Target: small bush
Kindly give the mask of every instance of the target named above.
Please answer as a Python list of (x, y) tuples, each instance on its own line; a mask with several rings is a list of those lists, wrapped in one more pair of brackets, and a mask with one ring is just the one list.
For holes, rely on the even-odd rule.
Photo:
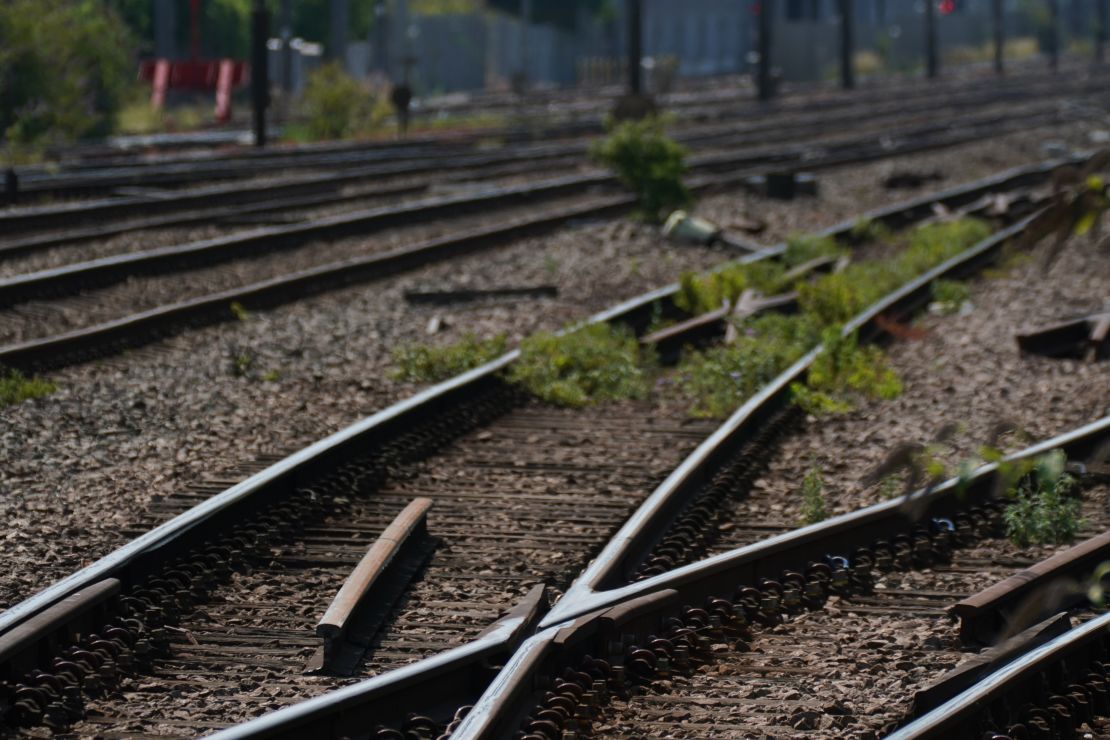
[(968, 219), (926, 225), (913, 230), (909, 234), (907, 246), (892, 258), (851, 265), (841, 272), (824, 276), (811, 283), (798, 284), (799, 303), (803, 311), (818, 317), (825, 323), (831, 325), (844, 323), (875, 301), (896, 288), (933, 268), (985, 238), (990, 232), (990, 225), (976, 219)]
[(17, 404), (27, 400), (41, 398), (53, 393), (56, 389), (56, 385), (48, 381), (37, 378), (27, 378), (17, 371), (12, 371), (5, 376), (0, 373), (0, 407)]
[(469, 333), (458, 342), (444, 346), (411, 345), (398, 348), (393, 353), (395, 368), (392, 374), (395, 379), (416, 382), (437, 382), (454, 376), (493, 360), (506, 352), (506, 339), (503, 334), (490, 339), (481, 340)]
[(685, 170), (685, 149), (667, 136), (659, 119), (652, 117), (637, 121), (626, 121), (613, 128), (608, 136), (591, 147), (590, 153), (592, 158), (612, 169), (623, 183), (633, 190), (638, 199), (641, 212), (648, 220), (658, 221), (662, 210), (668, 211), (688, 205), (693, 197), (682, 181)]
[(1008, 536), (1016, 545), (1025, 546), (1032, 544), (1065, 544), (1073, 541), (1083, 523), (1081, 516), (1081, 502), (1071, 495), (1076, 481), (1064, 473), (1064, 454), (1057, 450), (1035, 460), (1032, 474), (1026, 476), (1008, 492), (1012, 502), (1004, 513)]
[(540, 399), (557, 405), (579, 407), (598, 401), (645, 398), (650, 392), (653, 374), (650, 354), (642, 351), (637, 340), (627, 329), (606, 324), (592, 324), (562, 335), (544, 332), (532, 335), (521, 343), (521, 357), (506, 370), (509, 381), (520, 385)]
[(802, 525), (811, 525), (824, 520), (828, 517), (823, 487), (823, 480), (819, 469), (813, 468), (808, 472), (803, 480), (801, 491), (802, 500), (800, 516)]
[(893, 399), (902, 393), (902, 384), (896, 373), (890, 368), (882, 350), (874, 346), (860, 346), (856, 333), (843, 337), (838, 329), (832, 327), (824, 332), (822, 340), (823, 350), (815, 359), (809, 370), (805, 387), (795, 384), (792, 388), (795, 402), (808, 412), (814, 414), (841, 413), (853, 408), (855, 397)]
[(775, 294), (782, 289), (783, 264), (773, 261), (763, 260), (746, 264), (732, 263), (715, 272), (702, 275), (687, 272), (681, 275), (679, 292), (675, 299), (675, 305), (682, 310), (695, 315), (718, 309), (727, 301), (730, 305), (735, 303), (741, 294), (748, 289), (754, 289), (766, 295)]
[(350, 136), (372, 127), (381, 114), (373, 96), (343, 70), (338, 61), (321, 66), (310, 74), (304, 93), (303, 110), (306, 119), (305, 126), (309, 138), (317, 140), (338, 139)]
[(697, 417), (720, 418), (728, 416), (747, 399), (803, 355), (815, 344), (819, 335), (817, 327), (803, 317), (791, 317), (778, 314), (767, 314), (745, 322), (735, 343), (712, 347), (703, 352), (691, 354), (683, 359), (678, 372), (678, 384), (692, 401), (691, 413)]

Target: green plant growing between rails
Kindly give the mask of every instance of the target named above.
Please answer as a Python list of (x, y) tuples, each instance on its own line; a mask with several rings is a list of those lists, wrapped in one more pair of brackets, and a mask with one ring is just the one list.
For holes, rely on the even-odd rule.
[(443, 346), (413, 345), (399, 347), (392, 352), (395, 368), (391, 376), (398, 380), (417, 382), (438, 382), (467, 371), (491, 361), (506, 353), (507, 340), (503, 334), (487, 339), (480, 339), (472, 334), (466, 334), (457, 342)]
[(732, 413), (739, 405), (808, 351), (816, 342), (820, 334), (819, 327), (805, 317), (792, 317), (769, 312), (745, 322), (735, 342), (712, 347), (702, 352), (687, 353), (678, 367), (677, 383), (692, 403), (690, 414), (697, 417), (722, 418)]
[(965, 303), (970, 299), (971, 292), (969, 287), (964, 283), (950, 280), (936, 280), (932, 286), (933, 305), (941, 313), (945, 315), (952, 315), (960, 312)]
[(844, 336), (836, 326), (825, 330), (822, 336), (823, 349), (810, 367), (805, 385), (795, 383), (791, 388), (794, 402), (808, 413), (816, 415), (847, 412), (853, 408), (855, 399), (862, 397), (887, 400), (895, 398), (902, 393), (902, 384), (898, 376), (889, 366), (884, 352), (876, 346), (860, 346), (856, 332)]
[(0, 369), (0, 408), (20, 403), (27, 400), (42, 398), (49, 395), (58, 389), (53, 382), (34, 377), (28, 378), (22, 375), (19, 371), (13, 370), (5, 375)]
[(590, 157), (613, 170), (619, 179), (634, 192), (638, 199), (640, 212), (649, 221), (658, 222), (663, 211), (669, 211), (689, 205), (694, 198), (681, 179), (686, 171), (685, 158), (686, 150), (665, 134), (662, 120), (655, 116), (638, 121), (626, 121), (611, 128), (607, 137), (591, 145)]
[(654, 373), (654, 356), (641, 348), (635, 336), (626, 328), (600, 323), (585, 326), (561, 335), (547, 332), (538, 332), (522, 341), (520, 358), (505, 371), (509, 381), (522, 387), (541, 400), (561, 406), (579, 407), (600, 401), (646, 398), (650, 392)]
[(1023, 546), (1034, 544), (1065, 544), (1074, 540), (1083, 523), (1081, 516), (1081, 503), (1073, 494), (1075, 480), (1064, 472), (1066, 460), (1063, 451), (1055, 450), (1036, 459), (1033, 463), (1033, 470), (1006, 493), (1011, 502), (1003, 514), (1008, 536), (1016, 545)]
[(824, 492), (824, 483), (820, 470), (814, 467), (804, 477), (801, 488), (801, 494), (802, 500), (800, 514), (801, 525), (811, 525), (825, 520), (828, 516)]

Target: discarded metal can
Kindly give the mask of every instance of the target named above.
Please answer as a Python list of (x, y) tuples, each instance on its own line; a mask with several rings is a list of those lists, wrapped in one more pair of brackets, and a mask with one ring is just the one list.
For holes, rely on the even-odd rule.
[(675, 241), (691, 243), (702, 245), (709, 245), (720, 238), (722, 230), (714, 224), (704, 219), (689, 215), (685, 210), (676, 210), (668, 218), (663, 228), (664, 236)]

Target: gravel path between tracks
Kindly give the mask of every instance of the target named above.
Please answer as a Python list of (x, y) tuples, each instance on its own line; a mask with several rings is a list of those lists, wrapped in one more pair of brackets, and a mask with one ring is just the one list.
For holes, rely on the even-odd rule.
[[(599, 737), (844, 738), (871, 740), (884, 736), (908, 715), (914, 693), (976, 654), (959, 642), (957, 624), (944, 613), (949, 606), (1066, 547), (1039, 545), (1019, 547), (1004, 539), (989, 539), (955, 552), (952, 563), (880, 575), (871, 594), (831, 599), (824, 609), (803, 613), (771, 628), (757, 628), (746, 652), (736, 651), (726, 644), (714, 645), (714, 660), (687, 675), (655, 683), (656, 690), (610, 705), (592, 731)], [(1089, 521), (1080, 539), (1102, 533), (1107, 525), (1110, 488), (1105, 483), (1085, 491), (1083, 510)]]
[[(1013, 334), (1110, 306), (1110, 249), (1097, 250), (1085, 239), (1073, 239), (1049, 272), (1042, 269), (1043, 244), (1033, 258), (1007, 270), (990, 272), (971, 281), (970, 311), (964, 315), (939, 316), (925, 315), (916, 324), (928, 334), (922, 340), (898, 342), (889, 348), (890, 363), (903, 379), (904, 392), (897, 400), (865, 402), (849, 413), (818, 420), (808, 419), (803, 430), (786, 438), (766, 471), (755, 483), (750, 496), (734, 503), (730, 521), (770, 521), (788, 529), (801, 521), (800, 483), (810, 470), (820, 470), (829, 514), (840, 514), (883, 500), (882, 485), (865, 487), (858, 481), (901, 443), (929, 444), (944, 426), (960, 425), (947, 444), (936, 448), (936, 457), (954, 470), (962, 461), (974, 458), (997, 424), (1004, 423), (1020, 431), (1003, 437), (999, 444), (1010, 453), (1026, 446), (1030, 441), (1048, 438), (1110, 414), (1110, 364), (1021, 355)], [(725, 531), (716, 550), (727, 549), (749, 542), (752, 532)]]
[[(485, 336), (505, 332), (512, 343), (537, 328), (554, 328), (674, 279), (681, 270), (704, 268), (722, 260), (722, 252), (665, 245), (653, 229), (624, 219), (572, 226), (548, 235), (406, 274), (390, 281), (352, 287), (251, 317), (245, 322), (205, 328), (115, 359), (69, 368), (53, 376), (59, 387), (53, 396), (0, 410), (0, 513), (9, 525), (0, 535), (9, 568), (0, 582), (0, 609), (22, 599), (127, 540), (122, 530), (142, 519), (147, 502), (206, 479), (242, 477), (240, 463), (292, 451), (411, 393), (415, 388), (389, 379), (390, 351), (401, 342), (452, 341), (468, 331)], [(882, 204), (903, 200), (914, 193), (883, 190), (879, 180), (894, 168), (942, 169), (947, 186), (1040, 158), (1044, 138), (1066, 138), (1078, 146), (1088, 146), (1086, 126), (1061, 131), (1032, 133), (822, 174), (820, 200), (777, 203), (740, 192), (705, 197), (697, 211), (727, 227), (749, 215), (767, 220), (768, 228), (759, 238), (770, 243), (789, 233), (823, 227)], [(491, 301), (443, 308), (407, 307), (400, 294), (408, 287), (492, 287), (556, 283), (560, 297), (529, 302)], [(251, 358), (248, 377), (234, 377), (230, 368), (241, 354)], [(268, 371), (279, 374), (275, 381), (262, 380)]]

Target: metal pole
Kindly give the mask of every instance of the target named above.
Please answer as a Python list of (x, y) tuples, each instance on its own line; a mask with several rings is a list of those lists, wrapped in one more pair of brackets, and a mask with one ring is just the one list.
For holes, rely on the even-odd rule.
[(265, 6), (264, 0), (255, 0), (251, 17), (251, 92), (253, 112), (253, 122), (255, 145), (262, 148), (266, 143), (266, 108), (269, 104), (269, 86), (267, 41), (269, 36), (269, 14)]
[(200, 56), (200, 10), (201, 0), (191, 0), (190, 5), (190, 21), (191, 35), (190, 50), (192, 59), (198, 59)]
[(759, 9), (758, 22), (758, 51), (759, 57), (758, 80), (758, 96), (760, 100), (765, 101), (770, 100), (774, 95), (771, 76), (772, 30), (772, 24), (774, 9), (773, 0), (757, 0)]
[(389, 76), (389, 17), (386, 6), (386, 0), (376, 0), (373, 32), (374, 36), (374, 43), (375, 67), (385, 76)]
[(175, 5), (173, 0), (156, 0), (154, 6), (153, 22), (154, 30), (155, 56), (160, 59), (173, 59), (176, 55), (176, 25), (177, 17)]
[(520, 37), (521, 45), (520, 51), (519, 72), (522, 84), (526, 84), (529, 78), (529, 66), (528, 62), (529, 54), (529, 45), (528, 43), (529, 31), (532, 15), (532, 4), (531, 0), (521, 0), (521, 33)]
[(853, 0), (840, 0), (841, 32), (841, 81), (843, 89), (851, 89), (855, 87), (853, 56), (854, 58), (853, 30)]
[(642, 25), (641, 0), (627, 0), (628, 26), (628, 69), (629, 95), (640, 95), (642, 91), (641, 71), (642, 51)]
[(1004, 58), (1005, 36), (1003, 0), (992, 0), (993, 29), (994, 43), (994, 66), (996, 74), (1000, 75), (1004, 75)]
[(925, 37), (927, 78), (932, 79), (938, 77), (937, 41), (935, 9), (935, 0), (925, 0)]
[(1049, 18), (1049, 46), (1048, 50), (1049, 54), (1049, 64), (1051, 71), (1055, 73), (1058, 68), (1059, 23), (1059, 11), (1058, 0), (1048, 0)]
[(282, 88), (287, 95), (293, 92), (293, 55), (291, 45), (293, 34), (293, 10), (292, 6), (293, 0), (281, 0), (281, 27), (280, 32), (282, 44), (281, 51), (281, 76)]
[(1107, 27), (1107, 15), (1106, 0), (1095, 0), (1097, 19), (1095, 29), (1096, 36), (1095, 43), (1095, 56), (1096, 62), (1101, 64), (1104, 60), (1105, 54), (1105, 46)]
[(349, 5), (348, 0), (330, 0), (330, 48), (328, 56), (337, 61), (346, 69), (346, 53), (348, 33), (348, 15)]

